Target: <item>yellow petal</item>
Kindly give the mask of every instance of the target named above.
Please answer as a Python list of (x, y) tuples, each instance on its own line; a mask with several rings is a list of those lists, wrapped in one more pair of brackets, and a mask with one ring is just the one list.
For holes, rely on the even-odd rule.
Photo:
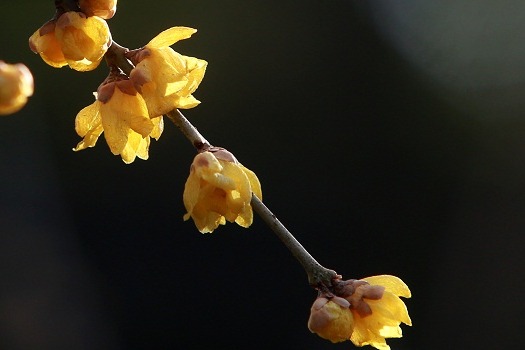
[(395, 295), (404, 297), (409, 298), (411, 297), (411, 293), (407, 285), (399, 278), (395, 276), (389, 275), (379, 275), (361, 279), (372, 285), (380, 285), (384, 286), (386, 291), (393, 293)]
[(120, 154), (123, 160), (127, 165), (133, 162), (140, 151), (142, 156), (147, 158), (147, 149), (144, 149), (144, 145), (142, 145), (144, 140), (141, 135), (131, 130), (128, 135), (127, 141), (125, 146)]
[(166, 83), (165, 86), (164, 96), (171, 95), (177, 93), (187, 85), (187, 78), (181, 76), (181, 80), (177, 81), (171, 82)]
[(150, 137), (155, 138), (153, 139), (158, 140), (160, 137), (162, 133), (164, 128), (163, 117), (161, 116), (151, 119), (151, 121), (154, 126), (150, 134)]
[(179, 96), (186, 96), (194, 93), (199, 86), (203, 79), (206, 71), (207, 63), (205, 60), (199, 59), (194, 57), (182, 56), (184, 58), (186, 65), (186, 70), (188, 78), (188, 83), (183, 90), (180, 91)]
[(198, 201), (200, 189), (200, 178), (196, 175), (194, 170), (192, 170), (185, 184), (183, 195), (183, 202), (187, 212), (184, 217), (184, 220), (188, 220), (193, 211), (195, 206)]
[[(52, 67), (59, 68), (68, 64), (63, 54), (59, 43), (55, 35), (55, 23), (50, 21), (41, 28), (36, 31), (30, 38), (29, 41), (30, 48), (36, 53), (38, 53), (45, 62)], [(42, 28), (46, 27), (47, 34), (42, 35), (40, 33)]]
[(105, 103), (101, 103), (100, 110), (105, 137), (113, 154), (117, 155), (121, 153), (127, 142), (130, 128), (144, 137), (146, 137), (153, 130), (154, 126), (149, 118), (145, 101), (139, 94), (133, 95), (129, 95), (120, 91), (117, 85), (110, 100)]
[(200, 102), (200, 101), (193, 97), (193, 95), (189, 95), (189, 96), (177, 98), (176, 101), (177, 101), (175, 104), (176, 108), (185, 109), (189, 109), (194, 107), (201, 103)]
[(77, 115), (75, 121), (75, 129), (78, 135), (82, 137), (84, 136), (97, 125), (101, 123), (101, 119), (99, 111), (100, 105), (100, 101), (96, 101), (88, 106), (82, 109)]
[(262, 192), (261, 185), (255, 173), (249, 169), (241, 165), (240, 165), (249, 180), (251, 188), (251, 190), (261, 201), (262, 199)]
[(192, 28), (186, 27), (172, 27), (160, 33), (147, 44), (146, 46), (153, 48), (158, 48), (170, 46), (179, 41), (191, 37), (197, 30)]
[(94, 147), (103, 130), (102, 124), (99, 124), (86, 133), (83, 140), (79, 142), (75, 148), (74, 147), (73, 151), (79, 151), (85, 149), (89, 147)]
[(382, 298), (378, 300), (365, 300), (372, 308), (372, 309), (379, 308), (381, 313), (385, 316), (397, 321), (402, 322), (408, 325), (412, 325), (405, 303), (398, 297), (392, 293), (385, 291)]
[(107, 143), (111, 151), (115, 155), (120, 154), (124, 149), (128, 140), (128, 136), (130, 129), (128, 125), (117, 114), (112, 111), (105, 111), (101, 107), (101, 111), (103, 114), (102, 123), (104, 130), (104, 135)]

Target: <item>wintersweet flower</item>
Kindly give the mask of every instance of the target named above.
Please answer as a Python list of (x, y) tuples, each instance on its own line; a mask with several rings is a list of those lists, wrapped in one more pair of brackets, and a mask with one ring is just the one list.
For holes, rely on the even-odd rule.
[(0, 115), (6, 115), (14, 113), (18, 111), (26, 104), (28, 97), (32, 95), (34, 87), (33, 82), (33, 76), (27, 67), (21, 63), (17, 64), (8, 64), (0, 60)]
[(77, 132), (83, 139), (73, 151), (79, 151), (89, 147), (94, 147), (99, 137), (103, 131), (107, 143), (112, 153), (116, 155), (121, 155), (123, 161), (128, 164), (134, 161), (136, 157), (143, 159), (148, 159), (148, 151), (151, 137), (158, 140), (163, 130), (163, 121), (162, 117), (150, 119), (144, 99), (135, 89), (131, 81), (121, 76), (121, 80), (113, 81), (102, 85), (98, 90), (96, 101), (79, 112), (75, 121), (75, 128)]
[(201, 102), (192, 96), (204, 77), (207, 62), (198, 58), (181, 55), (169, 47), (178, 41), (189, 38), (196, 30), (191, 28), (183, 27), (173, 27), (162, 32), (149, 42), (144, 48), (130, 52), (129, 57), (136, 67), (132, 70), (130, 77), (139, 92), (144, 96), (151, 116), (163, 115), (176, 108), (184, 109), (193, 108)]
[(30, 37), (29, 42), (30, 47), (34, 52), (39, 54), (46, 63), (57, 68), (64, 66), (67, 64), (73, 69), (80, 71), (89, 71), (95, 69), (99, 64), (111, 43), (111, 37), (109, 29), (105, 20), (97, 16), (87, 17), (84, 13), (71, 11), (62, 14), (58, 19), (49, 21), (40, 28)]
[(386, 344), (386, 338), (398, 338), (403, 335), (399, 323), (412, 324), (405, 304), (399, 297), (410, 298), (411, 294), (407, 285), (398, 277), (387, 275), (381, 275), (365, 278), (361, 280), (333, 281), (333, 292), (321, 292), (312, 307), (308, 325), (311, 331), (326, 339), (336, 342), (350, 340), (357, 346), (370, 345), (381, 350), (387, 350), (391, 348)]
[(255, 173), (241, 165), (230, 152), (223, 149), (214, 149), (216, 150), (202, 152), (195, 157), (190, 169), (190, 174), (186, 182), (183, 195), (183, 201), (187, 212), (184, 216), (184, 220), (193, 219), (198, 230), (202, 233), (212, 232), (220, 225), (224, 225), (226, 221), (235, 222), (243, 227), (249, 227), (253, 220), (253, 212), (250, 203), (253, 193), (262, 200), (261, 186)]
[(88, 16), (97, 16), (105, 19), (109, 19), (113, 17), (116, 11), (117, 0), (79, 0), (78, 5), (82, 11), (84, 13)]
[(370, 345), (378, 349), (382, 350), (391, 349), (386, 343), (386, 338), (398, 338), (402, 336), (402, 331), (399, 326), (401, 322), (408, 325), (412, 324), (406, 307), (404, 303), (399, 297), (411, 298), (411, 293), (408, 287), (402, 280), (397, 277), (389, 275), (380, 275), (378, 276), (368, 277), (361, 280), (353, 280), (345, 281), (338, 285), (339, 289), (337, 294), (350, 302), (350, 309), (354, 317), (354, 328), (350, 340), (357, 346)]

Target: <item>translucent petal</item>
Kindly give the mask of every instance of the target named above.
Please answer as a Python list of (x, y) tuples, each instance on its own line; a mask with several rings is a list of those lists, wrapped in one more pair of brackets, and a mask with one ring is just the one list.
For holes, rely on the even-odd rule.
[(175, 108), (185, 109), (189, 109), (194, 107), (201, 103), (200, 102), (200, 101), (195, 98), (191, 95), (185, 97), (181, 97), (176, 99)]
[(188, 220), (190, 215), (192, 214), (194, 208), (197, 203), (199, 198), (200, 186), (200, 178), (196, 175), (194, 170), (192, 170), (185, 184), (183, 195), (183, 202), (186, 209), (187, 213), (183, 219)]
[(379, 332), (381, 337), (388, 338), (401, 338), (402, 336), (402, 331), (400, 327), (398, 326), (383, 326), (385, 327), (381, 328)]
[(242, 227), (247, 228), (253, 223), (253, 211), (251, 205), (248, 204), (243, 212), (240, 213), (235, 220), (236, 223)]
[(79, 136), (83, 137), (91, 130), (101, 123), (101, 118), (99, 110), (100, 106), (100, 101), (96, 101), (88, 106), (82, 109), (77, 115), (75, 119), (75, 130)]
[(405, 303), (398, 297), (392, 293), (388, 292), (385, 292), (381, 300), (367, 300), (367, 302), (371, 307), (376, 308), (376, 307), (386, 311), (381, 311), (384, 315), (393, 319), (399, 322), (402, 322), (408, 325), (412, 325)]
[(262, 199), (262, 192), (261, 185), (255, 173), (249, 169), (241, 165), (240, 165), (249, 180), (251, 188), (251, 190), (261, 201)]
[(407, 285), (399, 278), (395, 276), (389, 275), (379, 275), (361, 279), (372, 285), (380, 285), (384, 286), (386, 291), (393, 293), (395, 295), (404, 297), (409, 298), (411, 297), (411, 293)]
[(75, 151), (79, 151), (85, 149), (89, 147), (94, 147), (103, 130), (102, 124), (99, 124), (93, 128), (86, 133), (82, 141), (81, 140), (73, 150)]
[(99, 111), (100, 105), (100, 101), (95, 101), (94, 103), (82, 109), (77, 115), (75, 119), (75, 130), (79, 136), (83, 137), (83, 140), (77, 144), (77, 146), (72, 150), (77, 151), (87, 148), (95, 146), (96, 142), (103, 131), (101, 116)]
[(121, 153), (126, 145), (130, 128), (128, 124), (124, 119), (120, 117), (119, 110), (114, 108), (109, 102), (101, 105), (100, 111), (102, 115), (102, 123), (104, 130), (104, 135), (110, 149), (113, 154), (117, 155)]
[(179, 41), (191, 37), (197, 30), (192, 28), (186, 27), (172, 27), (160, 33), (147, 44), (147, 47), (156, 48), (165, 47), (170, 46)]
[(150, 134), (150, 137), (155, 138), (153, 139), (158, 140), (160, 137), (163, 131), (164, 127), (163, 117), (161, 116), (151, 119), (151, 121), (154, 126)]
[(181, 97), (182, 96), (186, 96), (194, 93), (202, 81), (204, 77), (207, 65), (207, 61), (193, 57), (183, 56), (186, 62), (186, 70), (188, 77), (188, 83), (183, 90), (179, 93)]
[(131, 131), (130, 131), (128, 135), (127, 141), (124, 147), (120, 153), (122, 159), (126, 164), (130, 164), (131, 163), (135, 160), (136, 156), (136, 151), (139, 145), (142, 138), (138, 133)]
[(63, 54), (59, 43), (56, 38), (54, 29), (42, 36), (40, 34), (40, 28), (30, 37), (29, 42), (31, 48), (34, 52), (38, 53), (45, 62), (52, 67), (59, 68), (68, 64)]
[(170, 82), (166, 83), (165, 88), (163, 93), (164, 95), (165, 96), (177, 93), (187, 85), (187, 78), (183, 77), (178, 81)]

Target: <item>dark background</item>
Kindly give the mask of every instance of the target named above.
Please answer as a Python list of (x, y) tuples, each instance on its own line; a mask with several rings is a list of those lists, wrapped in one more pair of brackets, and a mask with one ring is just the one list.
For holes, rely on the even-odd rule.
[[(265, 1), (119, 1), (117, 14), (109, 22), (115, 41), (131, 48), (141, 47), (162, 30), (178, 24), (198, 28), (196, 36), (175, 45), (174, 50), (210, 61), (205, 78), (195, 95), (204, 103), (184, 113), (214, 145), (226, 146), (261, 179), (265, 202), (319, 262), (350, 279), (385, 273), (401, 277), (410, 287), (414, 297), (406, 302), (415, 326), (403, 327), (404, 338), (388, 340), (393, 349), (515, 349), (522, 341), (524, 319), (525, 144), (525, 6), (522, 1), (355, 1), (343, 0)], [(332, 344), (310, 333), (305, 325), (315, 294), (300, 266), (258, 217), (248, 231), (230, 223), (207, 235), (201, 235), (191, 222), (183, 222), (182, 191), (195, 150), (169, 122), (162, 137), (150, 146), (150, 159), (127, 165), (111, 153), (102, 137), (95, 148), (76, 153), (70, 151), (80, 139), (73, 130), (76, 112), (93, 101), (92, 93), (108, 72), (104, 65), (89, 74), (49, 67), (28, 49), (27, 38), (53, 14), (53, 1), (4, 1), (0, 7), (0, 59), (28, 64), (35, 77), (35, 93), (21, 113), (0, 119), (0, 349), (350, 349), (351, 343)]]

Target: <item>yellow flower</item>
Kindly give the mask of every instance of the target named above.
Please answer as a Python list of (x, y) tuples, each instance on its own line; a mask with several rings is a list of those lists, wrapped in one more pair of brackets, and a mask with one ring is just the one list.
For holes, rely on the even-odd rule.
[(75, 121), (75, 128), (77, 132), (83, 139), (73, 151), (78, 151), (95, 145), (98, 138), (103, 132), (106, 140), (112, 153), (116, 155), (120, 154), (124, 162), (128, 164), (134, 161), (136, 157), (147, 160), (150, 136), (158, 140), (163, 130), (163, 122), (162, 117), (150, 119), (147, 111), (146, 104), (141, 95), (137, 93), (131, 81), (127, 80), (109, 82), (99, 88), (96, 101), (79, 112)]
[(341, 342), (350, 339), (352, 333), (354, 320), (351, 312), (349, 309), (349, 302), (342, 298), (338, 297), (332, 297), (330, 300), (324, 297), (318, 297), (312, 306), (308, 326), (311, 332), (316, 333), (323, 338), (334, 342)]
[(324, 292), (317, 298), (312, 307), (308, 325), (310, 330), (324, 338), (336, 342), (350, 340), (357, 346), (370, 345), (381, 350), (390, 350), (385, 338), (400, 338), (402, 334), (400, 323), (411, 325), (411, 321), (404, 303), (399, 297), (409, 298), (411, 294), (409, 289), (405, 283), (397, 277), (388, 275), (381, 275), (366, 278), (359, 280), (333, 281), (333, 292)]
[(212, 153), (208, 151), (200, 153), (195, 157), (190, 169), (190, 174), (186, 182), (183, 195), (183, 201), (187, 212), (184, 216), (184, 221), (192, 217), (201, 234), (211, 232), (217, 228), (219, 224), (224, 225), (226, 221), (235, 222), (243, 227), (248, 227), (252, 224), (253, 218), (252, 208), (250, 204), (252, 192), (262, 200), (261, 186), (254, 172), (241, 165), (230, 152), (221, 149)]
[(412, 324), (406, 307), (404, 303), (399, 297), (411, 298), (411, 293), (408, 287), (402, 280), (397, 277), (388, 275), (372, 276), (356, 282), (366, 282), (356, 287), (353, 294), (345, 298), (351, 303), (350, 309), (354, 317), (354, 328), (350, 340), (357, 346), (370, 345), (378, 349), (384, 350), (391, 349), (386, 343), (386, 338), (398, 338), (402, 336), (402, 331), (399, 326), (401, 322), (410, 325)]
[(39, 54), (46, 63), (57, 68), (67, 65), (78, 71), (87, 71), (95, 69), (99, 64), (107, 50), (111, 42), (111, 37), (109, 29), (105, 20), (96, 16), (88, 17), (85, 14), (78, 12), (71, 11), (63, 13), (57, 20), (51, 20), (45, 24), (30, 37), (29, 42), (30, 47), (34, 52)]
[(34, 87), (32, 74), (26, 66), (22, 64), (8, 64), (0, 60), (0, 115), (6, 115), (14, 113), (18, 111), (26, 104), (28, 97), (32, 95)]
[(137, 89), (144, 97), (151, 117), (165, 114), (174, 109), (178, 108), (185, 109), (194, 107), (200, 103), (192, 94), (198, 87), (204, 76), (207, 62), (197, 58), (181, 55), (169, 47), (180, 40), (188, 38), (197, 31), (191, 28), (183, 27), (174, 27), (160, 33), (143, 48), (130, 53), (129, 57), (136, 66), (130, 74), (130, 79), (134, 82)]
[(106, 19), (112, 18), (116, 12), (117, 0), (79, 0), (78, 4), (83, 13), (84, 13), (88, 16), (97, 16)]

